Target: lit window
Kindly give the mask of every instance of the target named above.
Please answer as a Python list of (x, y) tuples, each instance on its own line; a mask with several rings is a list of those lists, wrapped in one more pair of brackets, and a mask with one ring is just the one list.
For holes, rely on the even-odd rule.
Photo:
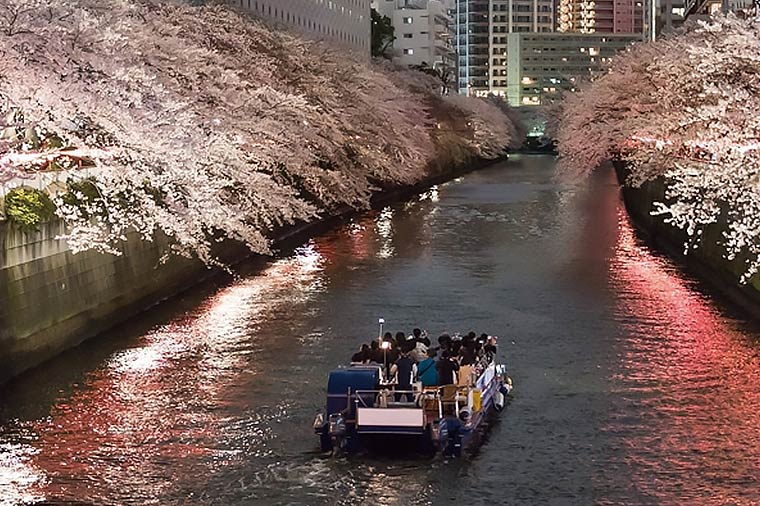
[(413, 22), (413, 18), (411, 17), (404, 17), (403, 20), (403, 24), (412, 24)]
[(403, 54), (406, 55), (412, 55), (414, 54), (414, 50), (412, 49), (403, 49)]

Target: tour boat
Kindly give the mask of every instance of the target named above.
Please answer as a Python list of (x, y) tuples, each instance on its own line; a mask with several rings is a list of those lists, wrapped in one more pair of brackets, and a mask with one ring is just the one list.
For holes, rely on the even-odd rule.
[[(319, 436), (321, 451), (335, 454), (367, 452), (390, 449), (413, 450), (429, 455), (439, 453), (446, 457), (455, 457), (475, 446), (487, 421), (503, 409), (512, 387), (511, 379), (507, 375), (505, 365), (496, 363), (496, 353), (489, 353), (471, 366), (461, 366), (456, 384), (433, 387), (423, 387), (417, 382), (411, 391), (394, 390), (394, 384), (386, 375), (386, 365), (373, 364), (353, 364), (335, 369), (328, 376), (326, 409), (318, 413), (314, 421), (314, 431)], [(411, 394), (401, 402), (397, 402), (397, 394)]]

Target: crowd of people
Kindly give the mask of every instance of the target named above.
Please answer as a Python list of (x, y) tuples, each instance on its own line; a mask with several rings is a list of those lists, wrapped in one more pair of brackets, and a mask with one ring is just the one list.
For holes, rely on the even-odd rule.
[[(426, 333), (415, 327), (411, 335), (407, 335), (403, 332), (397, 332), (395, 337), (389, 332), (367, 344), (363, 344), (357, 353), (352, 356), (352, 364), (376, 364), (382, 366), (385, 376), (395, 386), (396, 392), (412, 391), (414, 383), (420, 383), (422, 387), (431, 387), (458, 384), (458, 371), (469, 365), (468, 370), (477, 374), (492, 360), (496, 350), (496, 337), (482, 334), (478, 337), (474, 331), (463, 336), (443, 334), (438, 338), (438, 346), (433, 346)], [(397, 394), (397, 399), (405, 394)]]

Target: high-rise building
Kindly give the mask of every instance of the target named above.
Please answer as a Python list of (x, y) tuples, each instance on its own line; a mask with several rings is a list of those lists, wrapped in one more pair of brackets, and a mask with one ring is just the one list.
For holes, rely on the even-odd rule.
[(641, 35), (644, 31), (645, 19), (648, 14), (645, 4), (645, 0), (558, 0), (558, 31), (563, 32), (588, 33), (616, 33), (627, 34), (636, 33)]
[(380, 14), (389, 18), (394, 28), (395, 39), (393, 43), (392, 60), (403, 65), (452, 68), (456, 67), (456, 59), (452, 41), (451, 19), (446, 5), (439, 0), (373, 0), (372, 5)]
[(371, 45), (370, 41), (371, 31), (370, 0), (226, 0), (230, 4), (239, 7), (255, 15), (286, 26), (316, 39), (322, 39), (350, 49), (360, 54), (369, 56)]
[(507, 91), (507, 34), (534, 32), (542, 33), (554, 31), (554, 0), (457, 0), (454, 10), (455, 14), (455, 44), (459, 57), (459, 93), (468, 95), (481, 96), (492, 94), (505, 96)]

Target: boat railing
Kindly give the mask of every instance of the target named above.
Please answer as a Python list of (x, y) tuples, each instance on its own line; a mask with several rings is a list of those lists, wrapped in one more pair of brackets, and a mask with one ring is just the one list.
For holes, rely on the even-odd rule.
[[(467, 396), (472, 386), (445, 385), (434, 387), (426, 387), (422, 389), (406, 390), (383, 389), (367, 390), (356, 390), (351, 393), (356, 406), (360, 408), (374, 408), (419, 409), (437, 412), (438, 418), (442, 418), (447, 410), (445, 406), (453, 407), (454, 414), (458, 415), (461, 409), (467, 405)], [(400, 402), (394, 400), (398, 395), (407, 399), (411, 396), (412, 402)], [(375, 400), (370, 404), (368, 403), (369, 399)]]
[[(353, 392), (354, 402), (360, 407), (387, 407), (388, 402), (387, 399), (393, 398), (397, 395), (406, 397), (410, 396), (416, 401), (403, 403), (390, 401), (390, 404), (395, 404), (399, 407), (417, 407), (416, 404), (417, 397), (421, 395), (424, 391), (416, 390), (402, 390), (387, 388), (388, 389), (365, 390), (357, 390)], [(367, 405), (367, 398), (374, 395), (375, 402), (373, 406)], [(378, 402), (381, 398), (385, 398), (387, 402)], [(401, 406), (403, 404), (406, 406)]]

